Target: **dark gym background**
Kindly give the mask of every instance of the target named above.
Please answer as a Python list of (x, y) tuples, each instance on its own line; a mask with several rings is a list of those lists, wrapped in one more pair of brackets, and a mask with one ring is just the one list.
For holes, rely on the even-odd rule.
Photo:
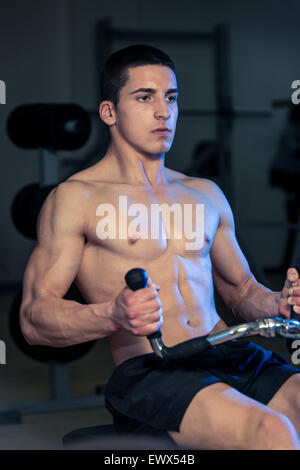
[[(285, 269), (297, 251), (298, 199), (297, 186), (299, 143), (291, 128), (297, 129), (297, 117), (290, 123), (292, 81), (300, 79), (299, 52), (300, 43), (299, 22), (300, 5), (297, 0), (240, 1), (236, 0), (184, 0), (129, 0), (53, 0), (49, 2), (41, 0), (0, 0), (0, 79), (6, 83), (6, 104), (0, 104), (0, 205), (1, 223), (0, 246), (0, 339), (6, 342), (6, 365), (0, 365), (0, 407), (10, 402), (44, 400), (50, 398), (49, 363), (38, 361), (23, 354), (14, 342), (8, 326), (11, 306), (21, 286), (24, 269), (35, 242), (19, 233), (12, 220), (11, 207), (16, 195), (25, 185), (39, 181), (39, 156), (37, 150), (25, 150), (14, 145), (7, 133), (7, 120), (13, 110), (19, 106), (31, 103), (75, 103), (85, 109), (90, 116), (92, 131), (87, 143), (78, 150), (57, 152), (61, 181), (82, 166), (94, 164), (104, 153), (104, 143), (97, 111), (99, 100), (99, 66), (107, 53), (130, 44), (141, 42), (152, 44), (165, 50), (175, 60), (181, 92), (180, 107), (186, 111), (179, 119), (173, 148), (166, 157), (166, 165), (176, 170), (210, 177), (220, 184), (232, 204), (239, 241), (258, 280), (274, 290), (280, 290), (285, 277)], [(112, 422), (106, 409), (99, 408), (67, 411), (25, 414), (20, 423), (0, 424), (0, 449), (62, 449), (61, 437), (72, 429)], [(113, 369), (113, 365), (106, 340), (101, 340), (84, 356), (68, 363), (71, 395), (84, 396), (96, 394), (107, 381)], [(189, 37), (189, 33), (208, 33), (225, 26), (223, 55), (217, 64), (214, 46), (207, 41)], [(135, 32), (133, 36), (124, 34), (105, 42), (100, 40), (105, 26), (115, 30)], [(257, 340), (288, 357), (282, 340)], [(164, 38), (140, 39), (138, 31), (164, 31)], [(222, 159), (221, 164), (215, 149), (216, 131), (221, 141)], [(222, 103), (217, 101), (223, 89)], [(169, 39), (179, 32), (179, 39)], [(216, 298), (221, 314), (223, 307)]]

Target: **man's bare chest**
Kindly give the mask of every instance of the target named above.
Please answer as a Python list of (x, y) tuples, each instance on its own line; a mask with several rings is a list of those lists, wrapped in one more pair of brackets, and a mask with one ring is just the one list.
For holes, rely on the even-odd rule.
[(125, 187), (114, 187), (92, 192), (87, 201), (86, 210), (86, 234), (87, 246), (115, 252), (126, 257), (149, 257), (158, 256), (168, 250), (181, 256), (188, 257), (204, 256), (208, 253), (218, 226), (219, 217), (217, 209), (213, 203), (205, 194), (188, 187), (172, 185), (156, 191), (151, 191)]

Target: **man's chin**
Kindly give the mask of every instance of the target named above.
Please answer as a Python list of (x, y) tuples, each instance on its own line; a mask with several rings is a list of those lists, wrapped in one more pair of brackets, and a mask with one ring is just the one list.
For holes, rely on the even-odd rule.
[(161, 155), (161, 156), (168, 152), (170, 150), (171, 146), (171, 144), (162, 144), (164, 145), (160, 145), (158, 149), (154, 150), (153, 154), (158, 156)]
[(170, 150), (171, 146), (172, 145), (158, 145), (160, 146), (151, 147), (153, 148), (144, 149), (143, 153), (146, 153), (151, 158), (161, 158)]

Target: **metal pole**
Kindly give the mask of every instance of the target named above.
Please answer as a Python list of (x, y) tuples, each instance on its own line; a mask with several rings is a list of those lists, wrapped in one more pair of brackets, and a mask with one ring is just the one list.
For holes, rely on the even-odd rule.
[(38, 148), (39, 156), (39, 172), (40, 188), (45, 187), (53, 184), (57, 184), (59, 180), (58, 158), (55, 151), (48, 149), (42, 148)]
[(54, 361), (49, 361), (50, 382), (51, 398), (55, 400), (64, 399), (69, 396), (69, 375), (68, 368), (67, 364)]
[(215, 32), (214, 50), (215, 52), (215, 84), (216, 96), (215, 94), (217, 112), (216, 125), (216, 137), (219, 150), (219, 171), (222, 189), (229, 200), (231, 206), (234, 210), (234, 191), (232, 177), (232, 168), (230, 152), (231, 146), (231, 136), (233, 124), (233, 110), (231, 92), (230, 61), (230, 47), (229, 26), (225, 24), (216, 25)]

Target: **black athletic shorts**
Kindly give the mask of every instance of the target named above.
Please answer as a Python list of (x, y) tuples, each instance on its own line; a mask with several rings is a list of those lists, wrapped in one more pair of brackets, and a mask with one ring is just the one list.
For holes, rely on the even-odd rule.
[(166, 436), (168, 431), (178, 431), (184, 414), (193, 397), (202, 389), (217, 382), (223, 382), (263, 404), (267, 404), (283, 383), (293, 374), (300, 372), (300, 370), (288, 364), (286, 360), (276, 353), (265, 349), (252, 342), (237, 340), (213, 346), (200, 354), (183, 361), (167, 362), (159, 358), (153, 353), (143, 355), (129, 359), (118, 366), (113, 373), (105, 389), (105, 397), (106, 407), (113, 416), (114, 424), (118, 432)]

